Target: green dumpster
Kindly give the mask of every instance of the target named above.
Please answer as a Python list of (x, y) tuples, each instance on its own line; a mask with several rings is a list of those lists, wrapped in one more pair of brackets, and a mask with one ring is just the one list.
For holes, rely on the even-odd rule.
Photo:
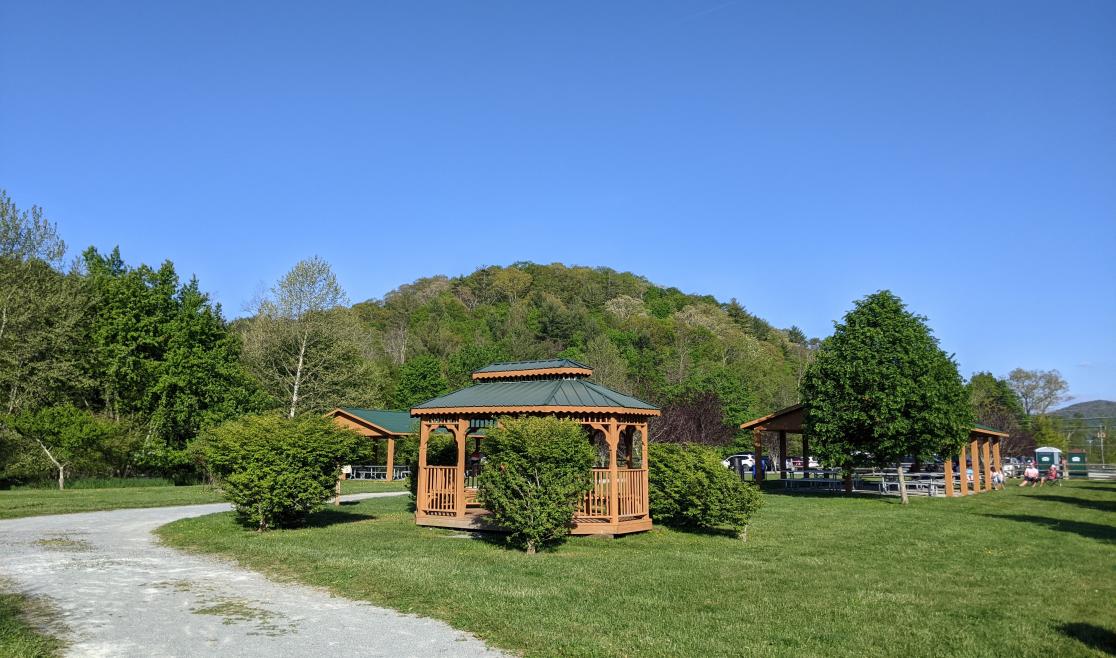
[(1088, 477), (1087, 456), (1087, 452), (1082, 449), (1070, 449), (1067, 456), (1069, 476)]
[(1053, 447), (1039, 447), (1035, 452), (1037, 464), (1041, 467), (1048, 467), (1051, 465), (1060, 465), (1061, 461), (1061, 450)]

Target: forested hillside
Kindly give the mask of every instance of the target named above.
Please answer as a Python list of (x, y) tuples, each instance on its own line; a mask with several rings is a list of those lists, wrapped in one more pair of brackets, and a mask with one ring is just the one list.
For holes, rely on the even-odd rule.
[(653, 284), (643, 277), (610, 269), (519, 263), (506, 267), (486, 267), (464, 277), (435, 276), (401, 286), (381, 299), (357, 304), (352, 308), (367, 331), (373, 354), (385, 374), (380, 402), (402, 409), (432, 395), (468, 384), (470, 371), (490, 362), (562, 356), (593, 366), (595, 381), (661, 405), (669, 412), (659, 429), (675, 422), (674, 430), (694, 434), (693, 422), (706, 422), (708, 434), (723, 434), (719, 428), (707, 427), (711, 408), (730, 427), (751, 417), (797, 401), (797, 385), (810, 352), (800, 331), (782, 331), (750, 313), (734, 299), (726, 302)]
[(740, 421), (797, 401), (797, 387), (811, 350), (800, 330), (777, 330), (733, 300), (726, 302), (656, 285), (637, 275), (608, 269), (525, 263), (480, 269), (463, 277), (434, 276), (405, 284), (377, 299), (351, 305), (328, 264), (317, 257), (298, 263), (263, 296), (253, 314), (230, 322), (196, 279), (182, 281), (173, 263), (131, 264), (117, 249), (103, 254), (90, 247), (75, 257), (56, 226), (36, 207), (22, 211), (0, 190), (0, 482), (42, 479), (55, 473), (117, 476), (144, 473), (188, 479), (198, 473), (189, 444), (209, 427), (242, 414), (273, 409), (289, 415), (314, 414), (342, 405), (401, 408), (470, 383), (469, 372), (490, 362), (562, 356), (591, 364), (598, 382), (663, 406), (664, 414), (653, 427), (653, 439), (728, 442)]

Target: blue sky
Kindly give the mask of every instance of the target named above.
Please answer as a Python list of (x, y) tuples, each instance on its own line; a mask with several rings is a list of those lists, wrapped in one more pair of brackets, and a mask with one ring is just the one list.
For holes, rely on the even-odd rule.
[(43, 205), (73, 248), (120, 246), (129, 263), (173, 260), (183, 275), (196, 274), (230, 314), (299, 259), (318, 253), (332, 263), (353, 300), (375, 297), (417, 277), (525, 260), (611, 266), (689, 291), (733, 297), (778, 326), (800, 325), (809, 335), (824, 336), (858, 296), (888, 287), (929, 318), (946, 351), (955, 352), (965, 375), (985, 369), (1002, 375), (1015, 366), (1062, 370), (1078, 399), (1116, 398), (1116, 4), (1108, 0), (1064, 2), (711, 2), (699, 2), (98, 3), (8, 2), (0, 10), (0, 183), (21, 206)]

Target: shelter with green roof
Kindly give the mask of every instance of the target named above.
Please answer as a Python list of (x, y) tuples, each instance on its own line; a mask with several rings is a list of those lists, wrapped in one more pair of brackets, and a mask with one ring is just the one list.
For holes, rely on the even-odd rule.
[[(333, 410), (326, 415), (333, 418), (334, 422), (341, 426), (355, 431), (369, 438), (386, 441), (386, 463), (383, 480), (391, 481), (397, 479), (406, 471), (405, 467), (397, 467), (394, 462), (396, 440), (409, 435), (417, 434), (419, 420), (406, 411), (402, 411), (341, 407)], [(375, 479), (379, 479), (378, 472)]]
[[(992, 469), (1002, 472), (1001, 439), (1008, 438), (1009, 434), (984, 425), (976, 424), (970, 429), (970, 443), (962, 446), (957, 457), (958, 471), (955, 477), (953, 470), (953, 455), (944, 460), (945, 497), (954, 497), (955, 478), (959, 487), (959, 495), (963, 496), (972, 493), (992, 490)], [(753, 431), (754, 461), (760, 465), (763, 446), (761, 438), (764, 432), (774, 432), (778, 434), (779, 465), (778, 469), (783, 479), (787, 479), (787, 433), (801, 434), (804, 465), (808, 464), (809, 450), (809, 437), (803, 434), (805, 406), (799, 403), (764, 416), (750, 420), (740, 425), (741, 429)], [(966, 467), (970, 462), (972, 466), (972, 479), (968, 479)], [(763, 469), (759, 467), (756, 474), (757, 479), (764, 479)]]
[[(575, 420), (585, 426), (587, 438), (597, 446), (601, 461), (592, 473), (593, 487), (577, 507), (572, 534), (622, 534), (650, 529), (647, 472), (647, 442), (649, 418), (660, 414), (655, 406), (587, 380), (593, 374), (590, 366), (566, 359), (493, 363), (472, 373), (473, 385), (416, 405), (409, 414), (419, 419), (416, 521), (419, 525), (480, 530), (488, 527), (488, 513), (477, 501), (475, 477), (483, 462), (482, 439), (485, 428), (496, 424), (501, 416), (548, 415)], [(431, 433), (448, 431), (457, 445), (455, 465), (429, 465), (427, 452)], [(467, 457), (467, 441), (474, 439), (474, 452)]]

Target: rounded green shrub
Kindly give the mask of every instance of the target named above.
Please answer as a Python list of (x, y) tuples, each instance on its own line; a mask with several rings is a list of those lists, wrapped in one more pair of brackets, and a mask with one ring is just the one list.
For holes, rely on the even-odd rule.
[(649, 496), (650, 512), (654, 522), (686, 528), (706, 528), (729, 527), (744, 539), (750, 518), (763, 503), (758, 487), (741, 480), (739, 476), (722, 465), (720, 455), (714, 450), (704, 446), (688, 444), (653, 444), (649, 445)]
[(528, 554), (534, 554), (539, 547), (568, 535), (577, 503), (592, 486), (591, 469), (596, 455), (581, 425), (573, 421), (547, 417), (502, 418), (500, 426), (489, 429), (484, 441), (485, 460), (478, 487), (481, 501), (492, 514), (494, 521), (509, 532), (509, 542), (525, 548)]
[(364, 459), (369, 448), (368, 442), (356, 433), (340, 428), (328, 419), (311, 416), (289, 419), (275, 415), (249, 415), (223, 424), (211, 430), (202, 439), (207, 466), (218, 479), (226, 497), (234, 506), (242, 522), (263, 530), (304, 525), (311, 513), (333, 495), (342, 465)]

